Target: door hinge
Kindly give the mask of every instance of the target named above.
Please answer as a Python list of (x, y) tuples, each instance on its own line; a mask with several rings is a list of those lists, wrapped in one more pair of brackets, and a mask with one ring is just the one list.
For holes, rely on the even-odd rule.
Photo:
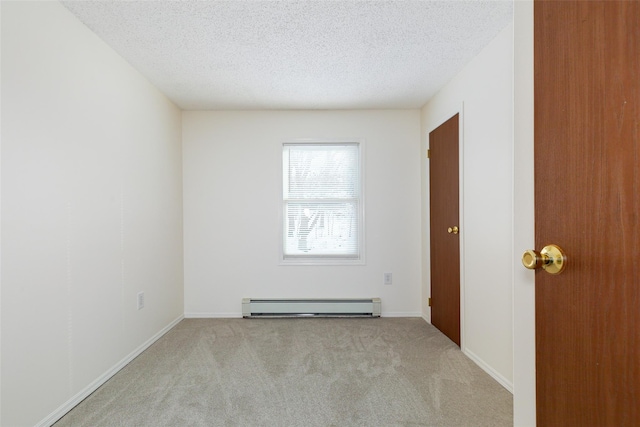
[(427, 152), (427, 158), (430, 159), (430, 149), (428, 149)]
[(432, 299), (430, 296), (428, 299), (428, 306), (431, 307), (432, 305)]

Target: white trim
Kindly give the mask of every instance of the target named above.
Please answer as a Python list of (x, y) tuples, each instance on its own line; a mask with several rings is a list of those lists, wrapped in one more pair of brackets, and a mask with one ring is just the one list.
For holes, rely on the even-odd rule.
[(513, 114), (512, 214), (512, 252), (513, 298), (512, 302), (513, 334), (513, 381), (514, 385), (513, 412), (514, 426), (536, 426), (535, 310), (535, 275), (522, 267), (520, 259), (522, 251), (534, 247), (535, 232), (534, 167), (533, 160), (534, 142), (534, 1), (527, 0), (514, 2), (513, 43)]
[(508, 391), (513, 394), (513, 383), (508, 380), (486, 363), (479, 357), (474, 353), (466, 348), (462, 350), (462, 352), (494, 379)]
[(101, 375), (79, 392), (37, 424), (36, 427), (48, 427), (52, 425), (69, 412), (73, 408), (80, 403), (117, 373), (139, 355), (180, 322), (184, 317), (182, 314), (168, 325), (146, 341), (132, 352), (111, 368)]
[[(243, 318), (242, 312), (225, 313), (205, 312), (189, 312), (184, 315), (185, 318)], [(383, 311), (380, 317), (386, 317), (391, 318), (395, 317), (400, 318), (422, 318), (422, 312), (385, 312)]]
[[(366, 189), (366, 160), (365, 139), (361, 137), (332, 137), (328, 138), (286, 138), (277, 144), (279, 160), (278, 177), (277, 181), (279, 198), (279, 208), (278, 217), (279, 221), (278, 250), (278, 265), (285, 266), (316, 266), (329, 265), (333, 266), (352, 265), (366, 265), (366, 217), (365, 213), (366, 209), (366, 203), (365, 199)], [(336, 256), (320, 256), (316, 258), (309, 258), (305, 257), (284, 259), (283, 235), (284, 231), (283, 204), (283, 179), (282, 174), (283, 164), (282, 149), (285, 144), (323, 144), (341, 144), (348, 143), (357, 144), (359, 152), (360, 186), (360, 195), (359, 200), (360, 204), (359, 213), (360, 218), (359, 235), (359, 256), (355, 258)]]
[[(513, 394), (513, 383), (506, 379), (506, 378), (496, 371), (482, 359), (475, 354), (467, 348), (461, 348), (461, 352), (465, 355), (482, 369), (507, 390)], [(428, 324), (432, 324), (426, 318), (425, 316), (421, 316)]]
[(466, 247), (465, 238), (466, 234), (465, 221), (464, 196), (465, 192), (464, 170), (464, 140), (465, 136), (464, 127), (464, 101), (460, 104), (459, 113), (459, 208), (460, 252), (460, 342), (461, 348), (464, 348), (466, 335), (465, 308), (466, 283), (465, 268), (465, 251)]
[(422, 313), (420, 312), (382, 312), (380, 317), (393, 318), (422, 318)]
[(206, 312), (185, 312), (185, 318), (243, 318), (242, 312), (235, 312), (231, 313), (227, 312), (226, 313)]

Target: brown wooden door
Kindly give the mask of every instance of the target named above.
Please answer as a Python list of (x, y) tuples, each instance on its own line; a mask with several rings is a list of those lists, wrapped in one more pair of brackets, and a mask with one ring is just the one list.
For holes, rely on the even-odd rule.
[(430, 249), (431, 271), (431, 323), (460, 347), (460, 259), (459, 234), (450, 233), (447, 229), (459, 226), (459, 115), (456, 114), (429, 134), (430, 160), (429, 167), (430, 181)]
[(564, 249), (568, 260), (566, 270), (554, 277), (542, 270), (536, 271), (536, 331), (537, 421), (539, 426), (640, 426), (640, 2), (636, 1), (537, 1), (534, 5), (535, 127), (535, 207), (537, 249), (553, 242)]

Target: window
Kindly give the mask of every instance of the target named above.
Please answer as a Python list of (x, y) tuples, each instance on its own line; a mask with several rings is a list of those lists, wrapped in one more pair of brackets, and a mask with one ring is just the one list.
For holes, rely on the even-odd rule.
[(362, 162), (361, 157), (361, 146), (359, 142), (306, 143), (284, 143), (283, 148), (283, 231), (282, 260), (287, 263), (332, 264), (363, 262), (363, 207), (361, 179)]

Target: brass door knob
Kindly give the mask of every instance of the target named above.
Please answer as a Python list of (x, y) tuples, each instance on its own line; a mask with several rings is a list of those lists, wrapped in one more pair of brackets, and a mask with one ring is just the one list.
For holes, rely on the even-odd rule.
[(448, 231), (449, 234), (458, 234), (459, 230), (460, 229), (456, 226), (452, 226), (454, 227), (449, 227), (447, 231)]
[(563, 250), (559, 246), (551, 244), (544, 247), (539, 253), (534, 250), (526, 250), (522, 256), (522, 264), (528, 269), (534, 270), (542, 267), (547, 272), (551, 274), (560, 274), (565, 268), (567, 260)]

